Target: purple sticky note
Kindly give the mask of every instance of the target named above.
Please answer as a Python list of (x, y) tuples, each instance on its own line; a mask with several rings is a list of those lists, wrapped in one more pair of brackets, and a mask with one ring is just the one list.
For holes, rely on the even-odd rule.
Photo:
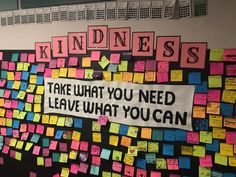
[(157, 67), (156, 60), (146, 60), (146, 64), (145, 69), (147, 71), (156, 71), (156, 65)]
[(52, 158), (45, 158), (45, 167), (52, 167)]

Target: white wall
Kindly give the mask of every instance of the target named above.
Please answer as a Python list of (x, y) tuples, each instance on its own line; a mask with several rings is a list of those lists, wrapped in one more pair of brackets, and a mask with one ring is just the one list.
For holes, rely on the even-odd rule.
[(208, 42), (208, 48), (236, 48), (236, 0), (208, 0), (208, 16), (185, 19), (173, 20), (140, 20), (136, 21), (132, 20), (126, 21), (92, 21), (62, 22), (58, 22), (50, 24), (17, 25), (13, 26), (0, 27), (0, 50), (9, 49), (34, 49), (34, 42), (40, 42), (51, 41), (51, 36), (62, 36), (67, 35), (68, 32), (76, 32), (87, 31), (87, 25), (93, 25), (104, 24), (110, 27), (131, 27), (132, 31), (155, 31), (156, 36), (177, 35), (182, 35), (182, 41), (191, 42)]

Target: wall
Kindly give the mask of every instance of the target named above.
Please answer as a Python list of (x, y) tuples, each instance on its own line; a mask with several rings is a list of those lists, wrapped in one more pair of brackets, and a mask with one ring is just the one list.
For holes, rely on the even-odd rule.
[(236, 0), (209, 0), (208, 16), (194, 18), (175, 20), (140, 20), (136, 21), (132, 20), (128, 21), (88, 21), (66, 22), (60, 22), (49, 24), (18, 25), (14, 26), (0, 27), (0, 50), (9, 49), (34, 49), (34, 42), (46, 41), (50, 41), (52, 36), (61, 36), (67, 35), (68, 32), (77, 32), (86, 31), (88, 25), (94, 25), (105, 24), (111, 27), (125, 27), (129, 26), (132, 27), (132, 31), (155, 31), (156, 36), (177, 35), (182, 35), (182, 41), (192, 42), (197, 41), (203, 42), (208, 42), (208, 48), (236, 48), (236, 22), (235, 24), (236, 15), (235, 10), (236, 4)]

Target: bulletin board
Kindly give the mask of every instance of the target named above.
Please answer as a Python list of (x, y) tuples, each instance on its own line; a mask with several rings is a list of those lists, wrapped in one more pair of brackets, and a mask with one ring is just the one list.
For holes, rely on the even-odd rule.
[(235, 104), (236, 96), (236, 49), (208, 49), (206, 41), (200, 42), (182, 41), (180, 36), (159, 36), (151, 31), (134, 31), (130, 27), (111, 28), (103, 26), (88, 26), (87, 32), (73, 32), (60, 36), (52, 36), (51, 41), (35, 41), (35, 50), (0, 50), (1, 76), (0, 83), (0, 177), (46, 177), (91, 176), (114, 177), (128, 176), (147, 177), (178, 177), (197, 176), (206, 177), (213, 176), (236, 177), (236, 108)]

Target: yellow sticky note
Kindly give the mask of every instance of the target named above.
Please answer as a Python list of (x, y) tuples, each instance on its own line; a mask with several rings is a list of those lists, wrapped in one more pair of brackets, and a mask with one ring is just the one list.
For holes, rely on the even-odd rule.
[(4, 108), (0, 108), (0, 117), (4, 117), (5, 115), (6, 110)]
[(18, 140), (16, 145), (16, 149), (22, 149), (24, 144), (24, 141)]
[(25, 98), (26, 94), (26, 92), (21, 90), (21, 92), (20, 90), (17, 96), (17, 98), (23, 100)]
[(133, 73), (131, 72), (123, 72), (123, 81), (126, 82), (132, 82), (133, 78)]
[(227, 166), (228, 160), (227, 156), (221, 155), (219, 154), (221, 153), (215, 153), (215, 156), (214, 161), (217, 165), (218, 164), (222, 165)]
[(15, 147), (17, 142), (17, 139), (13, 138), (12, 139), (11, 137), (9, 146), (11, 147)]
[(39, 122), (41, 117), (41, 114), (40, 113), (36, 113), (35, 112), (33, 121), (35, 122)]
[(128, 137), (124, 136), (122, 136), (121, 141), (121, 143), (120, 143), (122, 146), (129, 147), (131, 143), (132, 139)]
[(72, 136), (72, 140), (80, 141), (81, 133), (77, 131), (73, 131)]
[(181, 154), (184, 155), (193, 155), (193, 147), (191, 146), (186, 146), (182, 145), (181, 148)]
[(23, 71), (28, 71), (30, 69), (28, 69), (30, 65), (29, 63), (24, 62), (23, 69)]
[(49, 122), (49, 115), (47, 115), (43, 114), (42, 117), (42, 124), (48, 124)]
[(122, 159), (122, 151), (113, 150), (112, 156), (112, 160), (117, 161), (121, 161)]
[(151, 139), (152, 135), (152, 129), (150, 128), (141, 128), (141, 138), (147, 139)]
[(14, 72), (7, 72), (7, 80), (14, 80), (15, 76), (14, 78)]
[(51, 79), (52, 78), (59, 78), (59, 69), (52, 69)]
[(39, 85), (38, 87), (37, 85), (36, 94), (42, 95), (44, 92), (44, 86), (43, 85)]
[(123, 73), (121, 72), (115, 72), (117, 73), (113, 73), (113, 81), (121, 82), (123, 79)]
[(6, 126), (8, 127), (12, 127), (12, 119), (6, 119)]
[(30, 103), (25, 103), (25, 111), (31, 112), (32, 110), (32, 104)]
[(200, 131), (200, 142), (210, 144), (212, 144), (212, 132), (204, 131)]
[(234, 104), (236, 100), (236, 91), (224, 90), (223, 91), (222, 97), (221, 101), (223, 102), (230, 103)]
[(138, 128), (136, 127), (129, 126), (127, 135), (131, 137), (136, 138), (138, 133)]
[(41, 112), (41, 104), (34, 104), (34, 112)]
[(68, 71), (68, 77), (71, 78), (75, 78), (76, 76), (76, 68), (69, 68)]
[(209, 61), (223, 61), (223, 57), (224, 49), (210, 49), (210, 56)]
[(207, 113), (208, 114), (218, 114), (219, 116), (220, 112), (220, 103), (212, 102), (208, 102), (207, 105), (207, 111), (206, 109)]
[(58, 116), (52, 115), (50, 117), (49, 124), (54, 125), (56, 125), (58, 120)]
[(101, 141), (101, 133), (97, 133), (93, 132), (92, 137), (93, 135), (93, 142), (95, 142), (100, 143)]
[(158, 153), (159, 151), (159, 143), (157, 142), (148, 142), (148, 152), (153, 152)]
[(128, 61), (121, 61), (119, 65), (118, 66), (118, 71), (127, 71), (128, 67)]
[(134, 73), (133, 79), (133, 83), (143, 83), (144, 77), (144, 73)]
[(59, 71), (59, 77), (67, 77), (67, 68), (60, 68)]
[(114, 135), (110, 135), (109, 138), (109, 145), (116, 146), (118, 145), (119, 137)]
[(111, 172), (102, 171), (102, 177), (111, 177)]
[(15, 89), (17, 89), (17, 91), (20, 87), (21, 82), (19, 81), (14, 81), (12, 88)]
[(203, 106), (193, 106), (193, 118), (205, 118), (205, 107)]
[(26, 92), (31, 93), (33, 93), (36, 86), (37, 85), (31, 84), (29, 84), (27, 89)]
[(170, 78), (171, 82), (179, 82), (183, 81), (183, 70), (171, 70), (171, 80)]
[(157, 158), (156, 161), (156, 168), (159, 169), (167, 169), (166, 159), (162, 158)]
[(62, 163), (67, 163), (68, 161), (68, 154), (66, 153), (60, 153), (60, 155), (59, 162)]
[(148, 145), (147, 141), (137, 141), (137, 145), (138, 151), (141, 151), (146, 152), (148, 147), (147, 145)]
[(4, 106), (4, 99), (2, 98), (0, 98), (0, 107)]
[(27, 142), (25, 147), (25, 151), (29, 151), (33, 145), (33, 143), (29, 142)]
[(121, 177), (121, 175), (117, 173), (112, 173), (112, 177)]
[(103, 80), (111, 81), (112, 77), (112, 73), (109, 71), (104, 71), (102, 72), (103, 74)]
[(40, 166), (44, 166), (44, 158), (42, 157), (37, 157), (37, 165)]
[(118, 134), (120, 126), (120, 124), (116, 123), (111, 123), (110, 126), (109, 132), (112, 133)]
[(79, 151), (74, 150), (70, 150), (69, 157), (69, 159), (76, 160), (78, 152)]
[(236, 156), (230, 156), (229, 159), (229, 166), (236, 167)]
[(222, 126), (222, 116), (218, 115), (209, 115), (209, 126), (212, 127), (217, 127), (221, 128)]
[(235, 78), (231, 77), (226, 77), (225, 80), (225, 89), (230, 90), (236, 90), (236, 78), (234, 77)]
[(83, 57), (82, 60), (82, 67), (91, 67), (91, 58), (89, 57)]
[(152, 72), (149, 71), (145, 72), (145, 81), (148, 82), (155, 82), (156, 80), (156, 72)]
[(65, 117), (58, 117), (57, 126), (59, 126), (63, 127), (65, 124)]
[(128, 165), (131, 165), (132, 167), (134, 160), (134, 156), (127, 154), (126, 153), (123, 161), (123, 162)]
[(208, 177), (212, 176), (211, 173), (211, 168), (207, 168), (199, 166), (199, 177)]
[(103, 69), (110, 63), (106, 56), (103, 56), (99, 62), (98, 61), (99, 64)]
[(24, 69), (24, 63), (22, 62), (17, 62), (17, 71), (23, 71)]
[(138, 154), (138, 147), (136, 146), (129, 146), (128, 149), (127, 154), (131, 155), (132, 156), (137, 156)]
[(19, 161), (21, 161), (22, 157), (22, 153), (16, 151), (15, 154), (15, 159)]
[(201, 157), (205, 157), (205, 146), (193, 145), (193, 156)]
[(100, 123), (99, 125), (97, 121), (93, 121), (92, 124), (92, 131), (99, 131), (97, 132), (101, 131), (101, 127)]
[(221, 128), (213, 128), (213, 132), (212, 130), (213, 134), (213, 138), (218, 139), (225, 139), (226, 134), (226, 130)]
[(222, 86), (222, 76), (218, 75), (216, 76), (208, 76), (208, 82), (209, 88), (221, 88)]
[(0, 118), (0, 126), (5, 126), (6, 124), (6, 118)]
[(29, 79), (29, 83), (32, 84), (36, 84), (37, 76), (35, 75), (30, 75)]
[(63, 167), (61, 171), (61, 173), (60, 177), (69, 177), (70, 169), (68, 168)]
[(93, 79), (93, 74), (94, 70), (92, 69), (85, 69), (85, 73), (84, 78), (87, 79)]
[(231, 144), (224, 143), (220, 143), (220, 155), (231, 156), (233, 156), (233, 145)]

